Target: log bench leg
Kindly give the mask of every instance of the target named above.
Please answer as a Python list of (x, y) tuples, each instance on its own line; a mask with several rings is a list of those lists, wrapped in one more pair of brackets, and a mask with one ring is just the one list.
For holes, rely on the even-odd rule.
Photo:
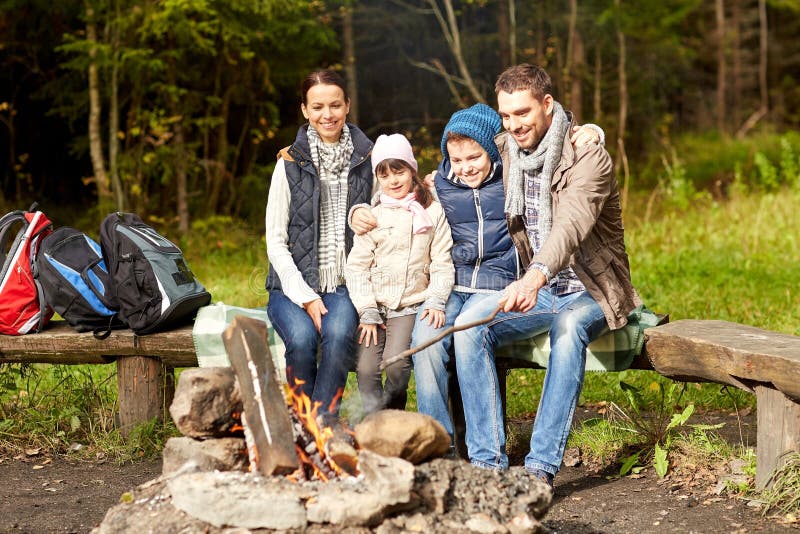
[(155, 358), (143, 356), (127, 356), (117, 358), (117, 369), (120, 429), (123, 436), (127, 437), (134, 426), (156, 418), (163, 422), (174, 391), (174, 370), (165, 366), (159, 358)]
[(756, 487), (759, 491), (769, 485), (774, 471), (780, 467), (781, 457), (786, 453), (800, 451), (800, 404), (787, 397), (781, 392), (766, 386), (756, 386), (755, 391), (757, 398), (757, 410)]

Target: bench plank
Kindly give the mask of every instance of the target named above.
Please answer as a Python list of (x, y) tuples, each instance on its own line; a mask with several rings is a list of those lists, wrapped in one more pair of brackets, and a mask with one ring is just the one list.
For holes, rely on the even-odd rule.
[(647, 329), (644, 352), (657, 372), (673, 379), (684, 381), (709, 381), (732, 385), (751, 392), (757, 383), (770, 385), (794, 400), (800, 400), (800, 337), (773, 332), (746, 325), (717, 320), (679, 320), (668, 324)]
[(135, 334), (129, 329), (113, 331), (108, 338), (101, 340), (95, 339), (91, 332), (77, 333), (63, 321), (55, 321), (42, 333), (19, 336), (0, 335), (0, 363), (46, 363), (55, 364), (106, 363), (113, 362), (117, 356), (157, 356), (169, 367), (196, 367), (197, 363), (192, 335), (192, 326), (190, 325), (166, 332), (162, 332), (141, 336)]

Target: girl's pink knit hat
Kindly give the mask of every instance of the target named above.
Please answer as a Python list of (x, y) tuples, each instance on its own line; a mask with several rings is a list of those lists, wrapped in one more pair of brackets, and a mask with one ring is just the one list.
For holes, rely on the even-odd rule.
[(413, 153), (412, 148), (407, 138), (401, 134), (392, 134), (390, 135), (380, 135), (377, 139), (372, 150), (371, 157), (373, 176), (378, 164), (387, 159), (396, 159), (401, 160), (407, 163), (413, 168), (415, 172), (418, 170), (418, 165)]

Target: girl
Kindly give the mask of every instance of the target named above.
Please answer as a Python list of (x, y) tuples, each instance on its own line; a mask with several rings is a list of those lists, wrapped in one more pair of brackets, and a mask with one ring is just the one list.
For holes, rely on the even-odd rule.
[(266, 233), (267, 251), (270, 265), (265, 287), (269, 290), (268, 317), (286, 346), (287, 381), (320, 405), (322, 424), (331, 425), (338, 415), (340, 394), (344, 389), (354, 350), (354, 333), (359, 320), (344, 283), (345, 258), (352, 244), (352, 233), (345, 223), (348, 210), (355, 204), (370, 202), (374, 185), (370, 164), (372, 143), (360, 129), (346, 122), (350, 104), (343, 79), (334, 71), (322, 70), (308, 74), (302, 85), (301, 110), (308, 123), (301, 126), (292, 145), (281, 151), (272, 176), (266, 212)]
[(450, 229), (440, 203), (434, 201), (417, 173), (417, 164), (408, 140), (400, 134), (379, 136), (372, 151), (373, 172), (381, 187), (380, 203), (371, 210), (377, 221), (377, 227), (364, 235), (357, 236), (347, 262), (346, 279), (351, 298), (359, 315), (359, 324), (357, 377), (365, 414), (386, 408), (405, 409), (411, 366), (410, 359), (394, 363), (386, 369), (386, 384), (382, 385), (380, 366), (383, 355), (392, 356), (408, 349), (417, 311), (433, 325), (441, 326), (445, 318), (444, 310), (454, 279), (454, 270), (450, 254), (452, 245)]

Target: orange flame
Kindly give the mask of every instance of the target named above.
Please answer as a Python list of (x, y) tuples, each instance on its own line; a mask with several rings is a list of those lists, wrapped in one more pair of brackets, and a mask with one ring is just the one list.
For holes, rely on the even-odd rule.
[[(317, 419), (321, 403), (317, 401), (313, 402), (306, 394), (299, 390), (304, 381), (295, 378), (295, 387), (286, 386), (286, 392), (287, 402), (298, 418), (303, 427), (310, 433), (314, 440), (321, 459), (339, 476), (346, 475), (345, 471), (331, 458), (327, 456), (325, 445), (334, 435), (333, 430), (328, 427), (320, 427)], [(315, 475), (324, 482), (329, 478), (317, 467), (302, 448), (296, 446), (301, 463), (311, 466)], [(335, 407), (344, 392), (340, 388), (329, 406), (330, 410)]]

